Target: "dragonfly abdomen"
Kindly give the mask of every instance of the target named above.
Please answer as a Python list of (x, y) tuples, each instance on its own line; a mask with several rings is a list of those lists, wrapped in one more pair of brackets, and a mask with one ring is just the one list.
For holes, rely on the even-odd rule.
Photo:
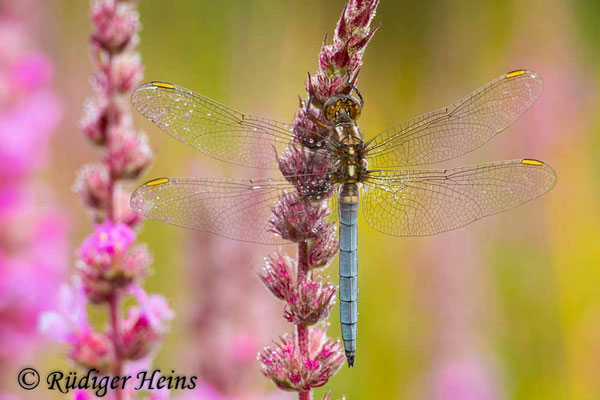
[(340, 282), (339, 287), (340, 309), (340, 316), (345, 353), (349, 366), (353, 366), (356, 350), (357, 324), (358, 317), (357, 302), (358, 291), (357, 282), (358, 259), (357, 258), (357, 226), (359, 202), (359, 197), (357, 185), (353, 184), (344, 184), (339, 197), (340, 235), (339, 248), (340, 246)]

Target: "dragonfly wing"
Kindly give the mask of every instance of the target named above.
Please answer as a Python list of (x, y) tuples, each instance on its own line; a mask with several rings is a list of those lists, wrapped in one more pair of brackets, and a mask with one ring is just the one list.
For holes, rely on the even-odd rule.
[(397, 236), (419, 236), (430, 235), (458, 228), (484, 217), (510, 209), (535, 198), (550, 190), (555, 185), (556, 175), (548, 165), (536, 160), (523, 159), (490, 163), (450, 169), (400, 170), (374, 171), (363, 189), (363, 211), (366, 219), (373, 228), (386, 234)]
[(170, 83), (154, 81), (144, 84), (137, 88), (132, 95), (132, 103), (138, 111), (171, 136), (214, 158), (239, 165), (267, 169), (277, 169), (276, 153), (291, 142), (291, 126), (286, 124), (242, 113), (189, 90)]
[(454, 158), (478, 148), (517, 119), (539, 96), (543, 87), (543, 81), (536, 73), (524, 70), (518, 70), (503, 75), (447, 107), (417, 117), (395, 126), (379, 134), (369, 142), (370, 148), (367, 158), (372, 168), (399, 168), (405, 166), (435, 163)]
[(231, 239), (266, 244), (282, 244), (286, 242), (268, 231), (268, 224), (271, 214), (271, 209), (283, 190), (291, 189), (292, 185), (283, 180), (267, 179), (239, 180), (201, 179), (191, 178), (160, 178), (148, 182), (136, 189), (131, 198), (132, 209), (147, 217), (163, 221), (175, 225), (192, 229), (210, 232)]

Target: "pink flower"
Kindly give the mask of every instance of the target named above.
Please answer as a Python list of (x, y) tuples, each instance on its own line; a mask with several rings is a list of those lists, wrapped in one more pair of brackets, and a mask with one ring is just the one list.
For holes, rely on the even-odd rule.
[(122, 223), (115, 223), (108, 220), (101, 225), (97, 226), (96, 231), (85, 240), (78, 251), (79, 262), (79, 272), (84, 284), (88, 297), (95, 302), (102, 302), (110, 300), (117, 291), (143, 279), (152, 260), (145, 245), (140, 245), (130, 248), (135, 238), (135, 234), (130, 227)]
[(325, 319), (331, 310), (336, 289), (328, 282), (324, 281), (321, 276), (312, 275), (304, 282), (298, 283), (296, 278), (297, 270), (297, 265), (294, 259), (277, 254), (267, 258), (267, 262), (259, 276), (265, 286), (278, 298), (287, 302), (284, 314), (286, 320), (295, 324), (312, 325)]
[(137, 179), (140, 175), (151, 162), (153, 155), (152, 151), (149, 146), (145, 135), (134, 132), (126, 128), (118, 128), (113, 130), (109, 133), (110, 139), (108, 149), (104, 161), (109, 168), (113, 177), (120, 179)]
[(127, 93), (133, 90), (139, 83), (143, 75), (143, 68), (140, 55), (137, 53), (132, 54), (124, 54), (116, 59), (113, 65), (113, 72), (114, 85), (119, 93)]
[(285, 334), (271, 346), (267, 346), (258, 356), (261, 362), (263, 374), (269, 378), (282, 390), (298, 391), (309, 390), (315, 387), (323, 386), (328, 380), (342, 366), (344, 359), (343, 351), (340, 344), (326, 337), (324, 330), (320, 329), (315, 329), (310, 332), (309, 354), (305, 357), (301, 354), (297, 345), (297, 339), (295, 335)]
[(336, 255), (338, 251), (338, 242), (335, 225), (333, 225), (324, 236), (319, 238), (319, 239), (309, 243), (309, 248), (308, 263), (310, 269), (322, 268), (328, 265)]
[(114, 223), (111, 221), (107, 221), (100, 225), (97, 225), (95, 231), (85, 239), (79, 249), (77, 254), (80, 260), (84, 262), (86, 265), (93, 266), (99, 269), (107, 269), (111, 267), (121, 260), (137, 236), (127, 225), (120, 223)]
[(294, 184), (301, 198), (305, 199), (310, 196), (310, 200), (317, 201), (328, 198), (333, 194), (334, 188), (328, 174), (331, 170), (332, 160), (327, 153), (319, 153), (311, 151), (295, 146), (291, 146), (283, 150), (278, 160), (279, 168), (284, 177), (290, 182)]
[(274, 205), (272, 209), (272, 215), (269, 221), (269, 230), (283, 238), (297, 243), (317, 239), (324, 236), (328, 236), (331, 229), (334, 229), (331, 222), (326, 220), (330, 212), (325, 202), (313, 204), (307, 201), (299, 200), (298, 195), (290, 193), (284, 193)]
[(488, 371), (484, 364), (475, 359), (465, 359), (448, 362), (439, 369), (434, 377), (433, 395), (433, 399), (438, 400), (493, 400), (498, 399), (498, 392)]
[(49, 137), (56, 127), (59, 121), (61, 113), (60, 106), (56, 97), (48, 92), (39, 92), (26, 97), (20, 102), (12, 107), (0, 111), (0, 135), (3, 139), (3, 144), (0, 148), (0, 172), (5, 180), (20, 178), (38, 168), (45, 160)]
[(124, 323), (122, 338), (123, 356), (132, 360), (138, 360), (148, 356), (151, 352), (162, 340), (168, 329), (168, 323), (174, 316), (164, 297), (157, 295), (148, 296), (140, 287), (134, 286), (130, 290), (139, 303), (139, 306), (130, 308)]
[(133, 228), (137, 227), (142, 221), (142, 218), (140, 214), (131, 209), (130, 202), (131, 197), (131, 193), (127, 192), (123, 190), (117, 190), (114, 196), (114, 208), (113, 206), (114, 214), (113, 216), (115, 221), (121, 222)]
[(298, 284), (294, 293), (286, 299), (287, 303), (284, 315), (287, 321), (298, 325), (300, 324), (308, 326), (320, 322), (328, 317), (334, 302), (333, 300), (336, 293), (336, 288), (329, 282), (324, 280), (321, 276), (315, 275), (311, 275), (308, 281)]
[(105, 335), (95, 332), (88, 322), (86, 307), (86, 298), (82, 283), (79, 279), (74, 279), (71, 285), (63, 285), (60, 290), (60, 302), (58, 312), (47, 312), (41, 315), (39, 322), (39, 329), (55, 340), (65, 342), (70, 345), (69, 357), (83, 366), (90, 368), (95, 368), (101, 371), (107, 371), (113, 363), (113, 352), (111, 343)]
[(107, 140), (107, 130), (110, 111), (104, 99), (102, 98), (98, 98), (96, 99), (88, 99), (84, 105), (84, 114), (80, 122), (82, 129), (86, 135), (94, 144), (101, 145), (105, 144)]
[(86, 164), (79, 170), (77, 178), (73, 187), (74, 191), (78, 193), (85, 205), (94, 210), (106, 210), (111, 200), (110, 191), (110, 178), (108, 170), (103, 164)]
[(44, 53), (34, 52), (23, 57), (16, 61), (12, 66), (12, 76), (13, 82), (17, 87), (19, 89), (30, 92), (47, 86), (51, 79), (53, 74), (52, 65)]
[(292, 295), (294, 288), (296, 269), (296, 262), (292, 258), (278, 254), (266, 257), (266, 264), (258, 275), (263, 283), (275, 296), (281, 300), (285, 300)]

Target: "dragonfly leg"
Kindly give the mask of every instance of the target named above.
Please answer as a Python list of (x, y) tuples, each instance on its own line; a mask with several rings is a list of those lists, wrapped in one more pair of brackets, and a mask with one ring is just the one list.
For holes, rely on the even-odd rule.
[(351, 84), (350, 78), (347, 83), (356, 93), (359, 98), (361, 109), (364, 105), (364, 100), (360, 92), (356, 86), (352, 83)]
[(309, 120), (318, 126), (324, 129), (331, 129), (331, 127), (325, 123), (319, 120), (310, 110), (312, 104), (313, 98), (312, 94), (310, 96), (305, 109), (305, 113)]

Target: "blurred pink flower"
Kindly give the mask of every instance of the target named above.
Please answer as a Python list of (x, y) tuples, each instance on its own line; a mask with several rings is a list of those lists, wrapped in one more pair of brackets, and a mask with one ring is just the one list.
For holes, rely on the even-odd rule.
[(86, 307), (86, 295), (81, 281), (75, 277), (71, 285), (63, 285), (60, 290), (60, 301), (58, 310), (44, 313), (40, 316), (39, 329), (55, 340), (70, 344), (69, 355), (71, 359), (88, 368), (95, 368), (101, 371), (108, 371), (113, 363), (113, 351), (111, 343), (105, 336), (94, 331), (88, 322)]
[(447, 363), (440, 368), (434, 376), (433, 389), (433, 399), (438, 400), (494, 400), (499, 398), (494, 388), (494, 382), (490, 377), (488, 372), (482, 367), (482, 363), (474, 360), (455, 360)]
[(131, 284), (140, 281), (146, 276), (148, 267), (153, 261), (145, 245), (131, 246), (137, 237), (132, 229), (127, 225), (119, 222), (115, 223), (107, 219), (103, 224), (97, 226), (95, 231), (85, 239), (78, 251), (79, 262), (78, 267), (88, 297), (95, 302), (101, 302), (110, 300), (117, 294), (119, 290), (127, 287)]
[(16, 87), (18, 89), (28, 92), (46, 87), (52, 79), (53, 71), (52, 65), (49, 59), (42, 53), (34, 52), (24, 56), (15, 62), (12, 66), (11, 74), (13, 83)]
[(91, 43), (110, 53), (121, 52), (127, 46), (136, 40), (137, 32), (139, 28), (139, 18), (137, 13), (133, 8), (117, 7), (118, 0), (95, 0), (91, 9), (91, 17), (96, 29), (91, 39)]
[(5, 179), (19, 179), (32, 172), (45, 162), (49, 136), (54, 132), (60, 118), (61, 112), (57, 98), (49, 92), (42, 91), (27, 96), (15, 105), (0, 110), (0, 135), (3, 139), (3, 144), (0, 148), (0, 172)]
[(107, 152), (104, 161), (110, 171), (114, 179), (137, 179), (140, 175), (149, 165), (153, 157), (153, 154), (147, 141), (146, 135), (136, 133), (129, 129), (124, 127), (118, 127), (109, 133), (110, 139)]
[(110, 201), (110, 179), (109, 172), (105, 165), (101, 164), (85, 164), (80, 169), (76, 180), (73, 186), (74, 191), (79, 194), (84, 204), (95, 212), (106, 210)]
[(89, 266), (92, 266), (101, 269), (105, 269), (114, 265), (116, 261), (122, 259), (132, 243), (136, 240), (136, 234), (127, 225), (120, 223), (114, 223), (111, 221), (107, 221), (97, 226), (94, 232), (86, 238), (80, 247), (77, 253), (79, 259)]
[(54, 307), (57, 299), (56, 288), (64, 278), (67, 264), (67, 223), (52, 206), (51, 193), (41, 184), (33, 182), (33, 174), (45, 163), (50, 136), (54, 133), (61, 116), (61, 104), (49, 87), (52, 77), (52, 63), (45, 55), (37, 50), (28, 27), (32, 22), (27, 5), (3, 4), (0, 10), (0, 33), (4, 44), (0, 47), (0, 136), (4, 142), (0, 149), (0, 173), (3, 177), (0, 187), (0, 294), (0, 363), (8, 367), (32, 350), (40, 343), (36, 320), (42, 312)]

